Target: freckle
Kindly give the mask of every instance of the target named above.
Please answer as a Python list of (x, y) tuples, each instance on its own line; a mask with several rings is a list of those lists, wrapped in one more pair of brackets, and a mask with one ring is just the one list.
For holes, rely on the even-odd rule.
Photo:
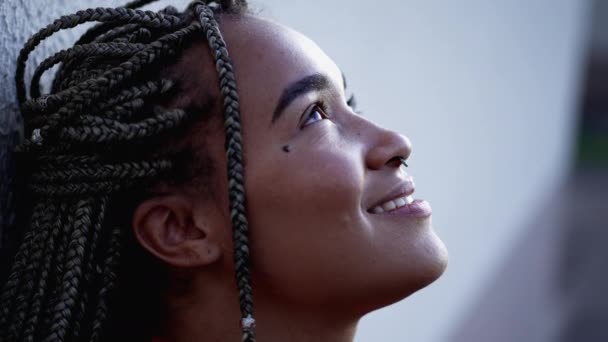
[(291, 147), (288, 145), (284, 145), (282, 148), (284, 152), (289, 152), (291, 151)]

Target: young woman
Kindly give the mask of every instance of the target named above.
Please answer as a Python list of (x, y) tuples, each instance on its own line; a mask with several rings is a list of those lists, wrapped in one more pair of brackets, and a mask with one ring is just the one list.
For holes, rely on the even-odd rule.
[[(171, 7), (157, 13), (134, 10), (151, 1), (137, 1), (119, 9), (91, 9), (58, 19), (28, 40), (18, 60), (17, 89), (28, 138), (16, 151), (19, 198), (18, 224), (12, 230), (17, 246), (13, 265), (2, 290), (0, 310), (0, 341), (96, 341), (100, 340), (225, 341), (352, 341), (359, 318), (369, 312), (400, 300), (434, 281), (443, 272), (447, 261), (446, 249), (431, 229), (431, 208), (425, 200), (413, 200), (414, 184), (403, 167), (412, 149), (407, 137), (378, 126), (356, 113), (340, 69), (310, 39), (284, 26), (249, 14), (245, 0), (212, 2), (195, 1), (182, 13)], [(23, 78), (27, 57), (41, 41), (59, 30), (90, 21), (103, 22), (89, 30), (73, 47), (49, 57), (34, 71), (28, 96)], [(49, 93), (41, 95), (40, 75), (57, 63), (61, 64)]]

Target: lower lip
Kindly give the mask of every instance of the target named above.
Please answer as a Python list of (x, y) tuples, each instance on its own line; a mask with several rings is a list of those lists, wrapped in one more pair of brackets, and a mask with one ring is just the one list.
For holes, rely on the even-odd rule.
[(431, 215), (432, 211), (430, 204), (426, 200), (416, 199), (411, 203), (401, 207), (388, 211), (374, 215), (390, 215), (414, 217), (427, 217)]

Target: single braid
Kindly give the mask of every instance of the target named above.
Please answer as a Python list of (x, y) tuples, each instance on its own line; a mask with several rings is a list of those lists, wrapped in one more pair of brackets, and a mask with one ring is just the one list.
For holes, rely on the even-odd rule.
[[(239, 102), (235, 78), (230, 57), (222, 36), (218, 29), (218, 25), (210, 8), (203, 3), (195, 2), (193, 6), (205, 33), (213, 54), (217, 71), (220, 78), (220, 88), (223, 100), (224, 110), (224, 125), (226, 130), (225, 145), (228, 167), (228, 177), (230, 209), (233, 231), (234, 255), (237, 286), (239, 290), (239, 297), (242, 319), (246, 320), (253, 317), (253, 305), (252, 290), (250, 284), (248, 229), (246, 214), (243, 157), (243, 153), (240, 124), (240, 115)], [(253, 327), (243, 324), (243, 341), (250, 342), (256, 341)]]
[(92, 116), (85, 116), (81, 118), (83, 126), (68, 126), (61, 129), (60, 137), (65, 140), (79, 142), (92, 142), (99, 143), (109, 141), (128, 141), (153, 136), (159, 134), (163, 131), (176, 127), (188, 119), (186, 112), (180, 109), (159, 112), (153, 117), (148, 118), (136, 123), (123, 123), (110, 119)]
[[(87, 31), (76, 41), (75, 45), (77, 45), (89, 42), (100, 35), (110, 31), (120, 23), (111, 22), (107, 22), (105, 23), (101, 23), (94, 26)], [(157, 0), (135, 0), (123, 6), (125, 8), (132, 9), (136, 9), (144, 6)]]
[[(100, 42), (98, 43), (116, 40), (120, 41), (125, 39), (125, 35), (131, 33), (140, 29), (140, 26), (136, 24), (127, 24), (127, 25), (115, 27), (108, 31), (98, 36), (94, 39), (94, 42)], [(82, 44), (85, 45), (87, 44)]]
[(98, 341), (101, 337), (103, 325), (108, 314), (107, 298), (109, 294), (116, 285), (117, 277), (115, 270), (120, 256), (120, 251), (119, 247), (123, 233), (121, 227), (115, 227), (111, 232), (109, 247), (103, 263), (101, 273), (103, 276), (101, 289), (99, 291), (98, 298), (99, 298), (97, 306), (95, 310), (95, 318), (93, 322), (91, 338), (92, 341)]
[(107, 117), (115, 120), (120, 122), (124, 122), (126, 121), (131, 122), (143, 106), (146, 104), (144, 100), (139, 98), (133, 100), (121, 103), (114, 106), (106, 111), (102, 113), (101, 117)]
[(173, 81), (166, 79), (162, 79), (158, 81), (149, 81), (143, 84), (132, 87), (121, 91), (115, 96), (106, 100), (101, 102), (92, 108), (93, 111), (100, 111), (104, 109), (113, 107), (121, 103), (136, 99), (144, 99), (150, 96), (161, 95), (169, 91), (174, 85)]
[[(103, 233), (102, 229), (105, 218), (107, 207), (109, 200), (109, 195), (99, 197), (99, 210), (96, 216), (96, 221), (94, 224), (91, 234), (91, 242), (90, 249), (87, 254), (86, 266), (84, 276), (85, 283), (88, 288), (98, 276), (98, 266), (94, 256), (98, 254), (98, 246), (100, 243), (100, 237)], [(83, 300), (79, 309), (79, 315), (76, 321), (85, 320), (87, 312), (92, 310), (87, 308), (89, 301), (89, 291), (84, 291), (83, 296)], [(73, 330), (77, 333), (81, 332), (78, 327)], [(86, 332), (83, 336), (87, 336)]]
[(171, 161), (162, 159), (154, 161), (127, 162), (118, 164), (92, 164), (86, 168), (83, 167), (79, 164), (66, 164), (61, 168), (43, 169), (32, 177), (32, 181), (36, 183), (67, 183), (77, 181), (93, 181), (117, 179), (138, 179), (157, 176), (161, 172), (171, 170)]

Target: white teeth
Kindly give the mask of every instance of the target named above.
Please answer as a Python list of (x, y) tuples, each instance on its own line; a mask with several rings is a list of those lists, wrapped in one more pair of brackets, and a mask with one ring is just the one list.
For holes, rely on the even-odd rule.
[(392, 200), (386, 202), (373, 208), (372, 209), (371, 211), (375, 214), (377, 214), (382, 213), (386, 211), (390, 211), (396, 208), (403, 207), (403, 206), (411, 204), (414, 200), (411, 195), (410, 196), (402, 197)]
[(402, 198), (399, 198), (393, 201), (396, 203), (396, 207), (401, 207), (405, 205), (406, 205), (406, 199)]
[(395, 202), (391, 200), (392, 201), (388, 201), (383, 204), (382, 207), (385, 211), (389, 211), (395, 209), (397, 207)]

